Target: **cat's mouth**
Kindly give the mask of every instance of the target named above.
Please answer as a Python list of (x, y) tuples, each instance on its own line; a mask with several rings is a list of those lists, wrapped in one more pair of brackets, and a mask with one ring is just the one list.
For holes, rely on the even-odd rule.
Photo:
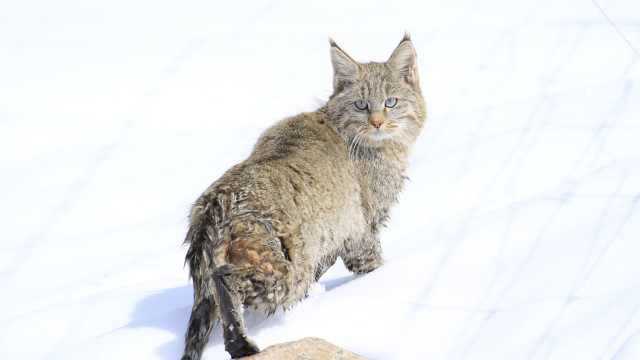
[(394, 122), (385, 122), (380, 127), (371, 126), (367, 128), (366, 133), (369, 140), (374, 143), (389, 139), (396, 137), (401, 129), (401, 127), (398, 123)]
[(367, 133), (369, 139), (375, 142), (376, 142), (388, 139), (392, 137), (392, 135), (390, 131), (384, 129), (374, 128), (369, 130)]

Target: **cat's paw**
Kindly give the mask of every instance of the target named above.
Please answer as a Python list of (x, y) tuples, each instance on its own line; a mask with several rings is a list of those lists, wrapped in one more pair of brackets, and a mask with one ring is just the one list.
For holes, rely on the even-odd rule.
[(256, 354), (260, 352), (258, 346), (249, 339), (245, 337), (234, 340), (225, 345), (226, 349), (229, 353), (233, 359), (238, 359), (246, 356), (250, 356)]
[(376, 258), (372, 259), (351, 259), (345, 262), (345, 264), (348, 270), (356, 274), (365, 274), (373, 271), (380, 267), (383, 263), (383, 260), (380, 258)]

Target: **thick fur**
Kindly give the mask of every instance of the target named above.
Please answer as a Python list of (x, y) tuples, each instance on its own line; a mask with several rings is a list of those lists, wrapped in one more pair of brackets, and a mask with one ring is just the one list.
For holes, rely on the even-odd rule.
[[(415, 52), (409, 38), (405, 36), (388, 61), (383, 63), (357, 63), (332, 41), (331, 50), (334, 73), (334, 93), (326, 105), (314, 112), (301, 114), (277, 123), (262, 135), (249, 158), (229, 170), (200, 196), (192, 208), (186, 242), (189, 246), (186, 258), (194, 285), (194, 305), (186, 337), (184, 359), (199, 359), (216, 319), (221, 319), (227, 351), (234, 357), (254, 354), (259, 348), (248, 339), (242, 318), (242, 307), (246, 306), (271, 314), (278, 308), (287, 308), (305, 297), (310, 286), (340, 257), (350, 271), (360, 274), (370, 272), (383, 263), (378, 232), (387, 219), (390, 207), (396, 200), (404, 182), (408, 151), (423, 126), (425, 108), (418, 81)], [(355, 100), (364, 100), (370, 105), (365, 112), (353, 106)], [(385, 118), (379, 129), (371, 127), (371, 116)], [(389, 97), (397, 97), (397, 105), (387, 109), (384, 104)]]

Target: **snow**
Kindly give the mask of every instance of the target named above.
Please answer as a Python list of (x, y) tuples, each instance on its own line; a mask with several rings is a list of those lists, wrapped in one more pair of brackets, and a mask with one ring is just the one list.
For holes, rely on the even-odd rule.
[[(145, 0), (97, 2), (62, 0), (0, 3), (0, 216), (3, 234), (0, 246), (0, 359), (178, 359), (191, 303), (191, 288), (183, 262), (187, 211), (192, 201), (227, 168), (246, 157), (260, 132), (280, 118), (316, 108), (331, 92), (328, 35), (359, 60), (385, 60), (406, 29), (410, 31), (419, 54), (421, 78), (429, 109), (429, 121), (414, 150), (409, 182), (383, 236), (386, 264), (371, 274), (354, 278), (339, 263), (326, 274), (305, 301), (291, 311), (268, 318), (247, 312), (250, 336), (262, 347), (307, 336), (318, 336), (373, 359), (640, 359), (640, 57), (640, 2), (628, 0), (505, 1), (349, 1), (161, 2)], [(205, 359), (227, 359), (218, 330), (205, 353)]]

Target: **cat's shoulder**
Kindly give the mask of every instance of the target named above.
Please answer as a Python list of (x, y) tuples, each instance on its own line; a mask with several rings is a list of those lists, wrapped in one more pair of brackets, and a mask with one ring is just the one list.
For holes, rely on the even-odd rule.
[(284, 119), (274, 124), (271, 129), (287, 132), (292, 131), (312, 131), (320, 129), (324, 129), (328, 119), (326, 114), (327, 113), (321, 110), (310, 112), (304, 112)]
[(309, 142), (334, 140), (335, 134), (327, 124), (328, 120), (327, 113), (321, 110), (310, 112), (304, 112), (281, 120), (265, 130), (258, 141), (258, 144), (275, 141), (279, 142), (284, 141), (290, 144), (294, 142)]

